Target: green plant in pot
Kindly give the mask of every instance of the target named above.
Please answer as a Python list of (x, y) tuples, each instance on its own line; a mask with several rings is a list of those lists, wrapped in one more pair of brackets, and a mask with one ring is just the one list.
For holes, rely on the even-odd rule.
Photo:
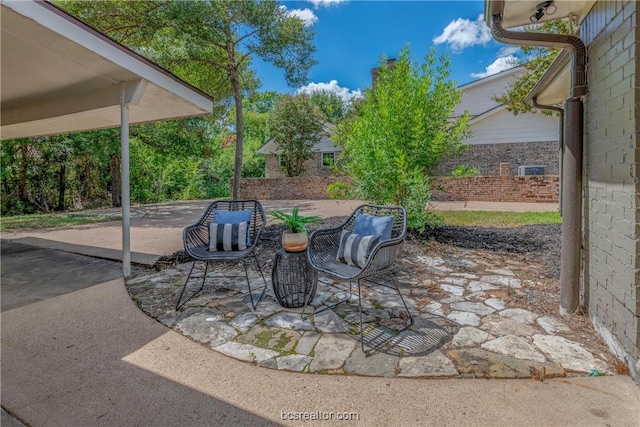
[(322, 220), (319, 216), (303, 216), (299, 215), (299, 209), (297, 206), (292, 209), (291, 215), (278, 210), (270, 211), (268, 214), (279, 220), (283, 221), (286, 228), (282, 237), (282, 245), (285, 251), (290, 252), (300, 252), (305, 250), (308, 245), (308, 234), (306, 226), (307, 224), (316, 223)]

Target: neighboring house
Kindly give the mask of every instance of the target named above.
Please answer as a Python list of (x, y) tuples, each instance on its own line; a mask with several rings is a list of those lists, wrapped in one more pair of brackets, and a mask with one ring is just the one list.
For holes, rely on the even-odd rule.
[[(330, 138), (333, 135), (334, 129), (333, 125), (329, 123), (323, 123), (323, 129), (320, 141), (313, 146), (314, 157), (306, 161), (306, 170), (305, 175), (310, 176), (334, 176), (334, 171), (333, 167), (338, 159), (338, 153), (343, 149), (334, 145)], [(272, 138), (256, 151), (265, 155), (265, 178), (278, 178), (286, 176), (282, 167), (282, 161), (278, 151), (278, 145), (276, 140)]]
[[(640, 102), (640, 1), (560, 1), (540, 3), (515, 0), (485, 0), (485, 16), (495, 35), (502, 41), (517, 45), (524, 42), (516, 29), (538, 18), (545, 21), (573, 16), (579, 21), (579, 32), (576, 39), (566, 40), (565, 49), (570, 50), (573, 61), (566, 55), (560, 55), (527, 97), (541, 104), (560, 106), (565, 110), (565, 129), (562, 202), (562, 262), (560, 299), (561, 309), (571, 312), (574, 308), (570, 304), (579, 296), (594, 326), (610, 348), (629, 368), (632, 377), (640, 383), (640, 111), (637, 106)], [(530, 44), (544, 36), (529, 34), (525, 41)], [(552, 13), (544, 11), (553, 4)]]
[(470, 147), (462, 156), (451, 159), (437, 169), (437, 175), (449, 175), (458, 166), (463, 165), (478, 167), (482, 176), (497, 176), (505, 174), (508, 166), (508, 175), (558, 175), (559, 167), (559, 124), (557, 116), (549, 116), (539, 113), (523, 113), (515, 115), (492, 98), (506, 93), (510, 82), (517, 78), (521, 70), (519, 66), (458, 87), (463, 93), (463, 98), (454, 112), (454, 118), (460, 117), (467, 110), (471, 116), (470, 125), (472, 136), (461, 142)]

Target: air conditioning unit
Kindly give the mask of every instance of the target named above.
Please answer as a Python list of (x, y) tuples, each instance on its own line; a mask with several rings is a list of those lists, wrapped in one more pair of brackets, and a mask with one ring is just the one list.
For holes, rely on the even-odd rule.
[(543, 165), (529, 165), (527, 166), (518, 166), (518, 174), (519, 176), (542, 175), (546, 175), (546, 170), (547, 166)]

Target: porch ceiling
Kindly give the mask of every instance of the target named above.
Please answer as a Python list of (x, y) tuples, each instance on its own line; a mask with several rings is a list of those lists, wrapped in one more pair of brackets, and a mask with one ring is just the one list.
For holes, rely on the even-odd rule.
[[(502, 14), (504, 28), (510, 28), (522, 27), (532, 24), (531, 18), (544, 2), (543, 0), (485, 0), (485, 19), (488, 25), (491, 26), (491, 16), (498, 14)], [(579, 23), (581, 22), (595, 3), (595, 0), (556, 0), (551, 3), (558, 9), (552, 14), (545, 14), (537, 21), (540, 23), (556, 19), (564, 18), (572, 15), (576, 17)]]
[(130, 123), (138, 123), (210, 114), (213, 104), (212, 98), (169, 73), (158, 66), (112, 40), (45, 1), (9, 1), (2, 1), (0, 14), (1, 30), (0, 48), (1, 56), (0, 99), (1, 114), (0, 123), (0, 139), (8, 139), (62, 133), (120, 126), (120, 105), (123, 100), (130, 105)]

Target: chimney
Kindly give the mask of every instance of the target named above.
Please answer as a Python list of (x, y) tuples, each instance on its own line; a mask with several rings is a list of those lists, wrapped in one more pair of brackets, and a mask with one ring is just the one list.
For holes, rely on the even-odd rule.
[[(381, 67), (376, 67), (371, 69), (372, 87), (373, 88), (375, 89), (376, 82), (378, 78), (380, 70)], [(388, 58), (386, 62), (387, 68), (393, 68), (395, 65), (396, 59), (394, 58)]]

